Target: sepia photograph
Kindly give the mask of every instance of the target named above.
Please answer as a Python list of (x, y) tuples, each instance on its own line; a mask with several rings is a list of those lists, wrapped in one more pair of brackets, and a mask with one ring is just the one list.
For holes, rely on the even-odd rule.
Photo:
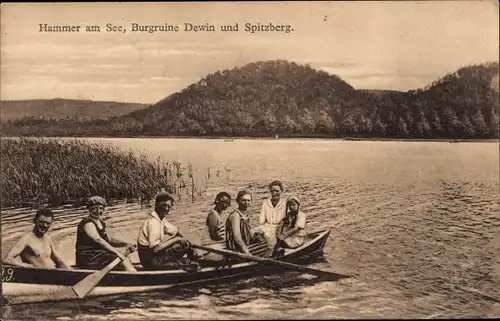
[(500, 318), (500, 177), (499, 4), (498, 0), (458, 1), (346, 1), (1, 3), (0, 15), (0, 190), (2, 278), (1, 320), (171, 320), (300, 319), (435, 319)]

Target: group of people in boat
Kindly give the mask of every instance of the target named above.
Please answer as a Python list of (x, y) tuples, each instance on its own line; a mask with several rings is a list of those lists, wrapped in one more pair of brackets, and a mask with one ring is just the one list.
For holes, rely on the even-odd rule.
[[(137, 271), (127, 255), (137, 250), (141, 265), (147, 270), (157, 270), (179, 266), (194, 266), (195, 270), (199, 261), (216, 261), (228, 260), (228, 257), (194, 249), (191, 243), (167, 217), (175, 202), (174, 196), (163, 190), (156, 195), (154, 208), (145, 219), (140, 227), (136, 242), (130, 242), (107, 232), (105, 223), (102, 219), (107, 203), (105, 199), (99, 196), (91, 196), (87, 202), (88, 216), (82, 219), (76, 229), (76, 269), (101, 269), (118, 257), (121, 261), (118, 268), (128, 271)], [(213, 206), (206, 217), (205, 228), (200, 242), (207, 247), (224, 249), (257, 256), (278, 257), (283, 254), (286, 248), (297, 248), (304, 244), (306, 233), (306, 216), (300, 209), (299, 197), (291, 196), (285, 200), (282, 196), (284, 189), (281, 181), (274, 181), (269, 184), (270, 197), (265, 199), (261, 207), (258, 226), (253, 229), (250, 223), (249, 210), (253, 201), (251, 193), (247, 190), (239, 191), (235, 199), (237, 206), (226, 218), (222, 219), (223, 213), (230, 208), (232, 201), (231, 195), (224, 191), (217, 194)], [(2, 262), (9, 264), (32, 267), (72, 269), (56, 250), (48, 233), (53, 220), (53, 212), (48, 208), (37, 209), (34, 220), (34, 229), (22, 236), (10, 250)]]

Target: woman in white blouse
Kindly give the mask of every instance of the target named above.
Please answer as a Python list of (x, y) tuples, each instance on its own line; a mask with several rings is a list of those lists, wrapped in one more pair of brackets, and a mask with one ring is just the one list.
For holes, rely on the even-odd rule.
[(269, 189), (271, 196), (263, 202), (259, 218), (259, 226), (255, 229), (253, 233), (263, 235), (267, 241), (270, 248), (273, 248), (276, 242), (276, 232), (278, 225), (285, 216), (286, 208), (286, 200), (281, 197), (281, 195), (284, 190), (282, 182), (275, 180), (269, 184)]

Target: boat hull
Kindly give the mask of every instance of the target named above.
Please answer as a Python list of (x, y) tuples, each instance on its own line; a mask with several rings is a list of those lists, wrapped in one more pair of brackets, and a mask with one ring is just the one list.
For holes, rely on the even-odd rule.
[[(181, 270), (143, 271), (136, 272), (116, 271), (109, 272), (87, 296), (92, 297), (97, 296), (149, 291), (164, 290), (178, 285), (197, 284), (205, 282), (216, 283), (231, 278), (247, 275), (257, 275), (261, 273), (272, 273), (277, 271), (276, 267), (263, 265), (256, 262), (243, 262), (235, 264), (205, 267), (195, 272)], [(79, 269), (71, 270), (30, 268), (11, 266), (2, 266), (3, 296), (11, 304), (77, 299), (72, 290), (72, 286), (96, 270), (83, 270)], [(327, 230), (310, 234), (311, 239), (298, 249), (288, 251), (281, 260), (291, 262), (313, 255), (322, 254), (324, 246), (331, 231)], [(339, 279), (347, 276), (339, 274)]]
[[(51, 302), (74, 300), (82, 300), (75, 293), (70, 285), (47, 285), (20, 283), (6, 283), (3, 287), (3, 295), (4, 303), (11, 305), (15, 305), (32, 303)], [(213, 280), (205, 279), (201, 279), (194, 281), (177, 284), (154, 285), (146, 286), (98, 286), (92, 289), (85, 297), (85, 299), (113, 295), (121, 295), (131, 293), (141, 293), (148, 292), (163, 291), (171, 289), (181, 285), (186, 286), (197, 284), (206, 283), (210, 281), (218, 282), (222, 280), (237, 277), (236, 273), (228, 276), (222, 276)]]

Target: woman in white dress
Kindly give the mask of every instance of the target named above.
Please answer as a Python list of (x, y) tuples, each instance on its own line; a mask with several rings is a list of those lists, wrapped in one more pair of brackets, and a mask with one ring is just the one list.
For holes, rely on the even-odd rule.
[(276, 243), (276, 231), (279, 224), (285, 216), (286, 208), (286, 201), (280, 196), (284, 190), (282, 182), (275, 180), (268, 185), (271, 196), (263, 202), (259, 218), (259, 226), (254, 229), (253, 233), (264, 237), (268, 243), (269, 248), (273, 248)]

